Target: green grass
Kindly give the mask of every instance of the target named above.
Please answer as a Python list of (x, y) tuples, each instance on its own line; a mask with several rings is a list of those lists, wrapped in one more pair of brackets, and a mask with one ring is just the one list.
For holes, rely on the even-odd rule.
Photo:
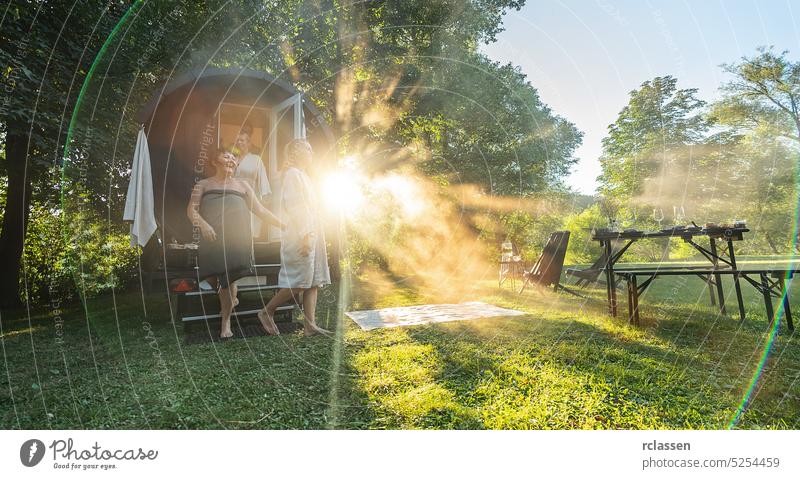
[[(0, 384), (0, 428), (18, 428), (569, 428), (725, 428), (736, 409), (757, 366), (767, 330), (762, 304), (749, 285), (745, 287), (749, 318), (743, 323), (718, 315), (708, 304), (708, 293), (699, 279), (680, 280), (665, 278), (657, 280), (642, 301), (643, 327), (635, 328), (605, 315), (602, 289), (589, 290), (589, 301), (535, 289), (520, 296), (489, 281), (469, 286), (463, 300), (481, 300), (531, 313), (525, 316), (363, 332), (348, 319), (336, 322), (336, 286), (321, 295), (321, 325), (339, 329), (337, 339), (305, 338), (298, 334), (230, 341), (220, 344), (184, 345), (181, 326), (170, 323), (167, 299), (156, 296), (146, 298), (146, 318), (141, 296), (135, 293), (97, 299), (83, 307), (63, 311), (62, 343), (50, 310), (6, 313), (2, 317)], [(788, 335), (783, 324), (753, 398), (737, 428), (800, 428), (800, 346), (796, 335)], [(351, 309), (437, 302), (437, 298), (409, 288), (396, 288), (377, 297), (368, 283), (352, 287)]]

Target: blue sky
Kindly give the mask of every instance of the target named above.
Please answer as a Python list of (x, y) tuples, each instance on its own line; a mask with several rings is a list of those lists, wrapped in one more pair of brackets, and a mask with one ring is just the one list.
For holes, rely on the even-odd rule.
[(591, 195), (596, 187), (602, 138), (628, 99), (629, 92), (652, 77), (670, 74), (678, 78), (680, 88), (698, 88), (700, 97), (708, 101), (718, 98), (718, 86), (728, 78), (719, 66), (754, 54), (758, 46), (774, 45), (777, 50), (788, 50), (790, 59), (800, 59), (800, 2), (787, 0), (698, 0), (694, 1), (620, 0), (531, 0), (522, 10), (509, 12), (504, 19), (505, 31), (500, 34), (497, 42), (484, 47), (483, 51), (493, 59), (518, 65), (538, 90), (542, 99), (557, 113), (572, 121), (585, 135), (582, 147), (576, 152), (579, 160), (567, 182), (578, 191)]

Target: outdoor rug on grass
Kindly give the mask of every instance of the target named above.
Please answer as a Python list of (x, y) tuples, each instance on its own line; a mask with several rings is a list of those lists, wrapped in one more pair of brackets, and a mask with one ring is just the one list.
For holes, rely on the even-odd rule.
[(481, 302), (468, 302), (457, 304), (432, 304), (416, 306), (388, 308), (378, 310), (358, 311), (344, 313), (366, 331), (381, 328), (397, 327), (463, 320), (472, 320), (490, 317), (507, 316), (519, 316), (529, 314), (524, 312), (508, 309)]

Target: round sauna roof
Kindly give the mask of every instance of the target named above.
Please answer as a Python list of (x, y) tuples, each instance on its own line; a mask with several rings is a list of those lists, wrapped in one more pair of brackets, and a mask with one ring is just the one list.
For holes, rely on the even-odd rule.
[[(154, 91), (153, 97), (140, 109), (138, 116), (139, 121), (144, 122), (150, 119), (163, 99), (176, 92), (199, 91), (209, 88), (224, 88), (232, 94), (248, 96), (256, 98), (265, 103), (276, 104), (290, 97), (300, 93), (292, 84), (283, 79), (275, 77), (265, 72), (241, 68), (203, 68), (184, 73), (166, 82)], [(309, 102), (304, 102), (304, 107), (312, 117), (319, 117), (321, 113)]]

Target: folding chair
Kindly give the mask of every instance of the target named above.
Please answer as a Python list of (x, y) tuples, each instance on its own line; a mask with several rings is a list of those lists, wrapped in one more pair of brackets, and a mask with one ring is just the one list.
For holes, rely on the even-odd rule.
[(519, 292), (521, 294), (529, 283), (544, 287), (553, 286), (555, 291), (563, 290), (577, 296), (581, 296), (560, 284), (560, 277), (562, 272), (564, 260), (570, 235), (570, 231), (559, 231), (551, 234), (540, 256), (531, 269), (523, 274), (524, 280), (523, 284)]
[(507, 279), (510, 279), (512, 289), (516, 289), (516, 278), (521, 277), (521, 273), (524, 272), (524, 264), (518, 253), (516, 246), (509, 241), (505, 241), (501, 246), (501, 255), (499, 265), (499, 271), (498, 286), (502, 286)]
[(593, 283), (599, 282), (600, 276), (606, 263), (606, 255), (605, 250), (596, 261), (592, 265), (587, 268), (582, 269), (580, 268), (568, 268), (564, 271), (566, 275), (577, 278), (575, 282), (576, 286), (583, 288)]

